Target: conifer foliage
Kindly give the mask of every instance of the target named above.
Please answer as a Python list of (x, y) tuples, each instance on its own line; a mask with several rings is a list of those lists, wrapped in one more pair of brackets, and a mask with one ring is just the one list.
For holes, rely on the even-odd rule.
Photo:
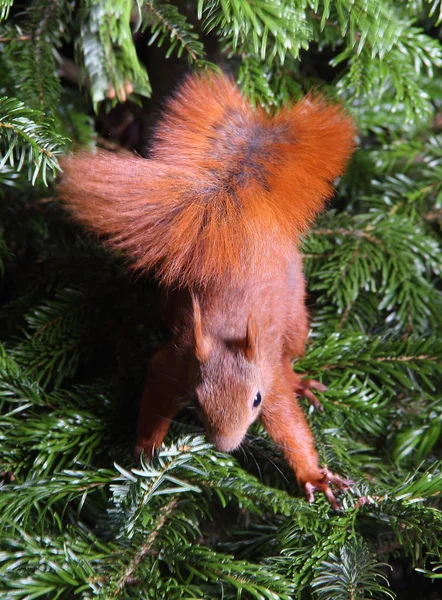
[[(0, 597), (13, 600), (85, 598), (163, 599), (218, 598), (294, 599), (435, 598), (442, 573), (441, 346), (442, 87), (441, 0), (189, 0), (39, 0), (20, 2), (0, 0), (0, 261), (2, 302), (0, 312)], [(251, 431), (240, 451), (231, 456), (214, 451), (190, 409), (179, 416), (153, 463), (136, 466), (130, 455), (137, 405), (149, 355), (166, 333), (158, 326), (156, 283), (129, 275), (121, 258), (110, 254), (70, 221), (57, 202), (53, 185), (59, 169), (58, 156), (72, 149), (122, 144), (143, 154), (149, 138), (124, 136), (133, 121), (148, 131), (160, 102), (186, 69), (219, 69), (232, 73), (250, 100), (271, 110), (298, 98), (313, 87), (344, 102), (358, 124), (358, 149), (329, 209), (303, 243), (312, 320), (308, 354), (293, 367), (325, 383), (329, 390), (320, 394), (322, 414), (305, 405), (323, 463), (356, 481), (351, 493), (341, 495), (342, 510), (335, 513), (321, 496), (311, 505), (301, 496), (279, 452), (258, 423)], [(405, 596), (394, 583), (398, 563), (413, 571), (418, 591)]]

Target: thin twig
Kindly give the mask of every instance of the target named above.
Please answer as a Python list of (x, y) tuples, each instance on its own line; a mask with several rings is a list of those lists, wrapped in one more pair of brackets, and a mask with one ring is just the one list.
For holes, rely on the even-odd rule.
[(131, 585), (134, 581), (133, 574), (145, 557), (149, 554), (154, 543), (165, 522), (178, 503), (178, 499), (174, 498), (159, 511), (159, 515), (155, 529), (151, 532), (146, 541), (141, 547), (138, 553), (133, 557), (117, 584), (117, 588), (113, 595), (114, 596), (118, 596), (124, 589), (127, 585)]
[(363, 238), (367, 239), (373, 243), (382, 246), (382, 242), (378, 239), (373, 236), (367, 230), (349, 230), (342, 228), (335, 229), (314, 229), (312, 232), (321, 235), (335, 235), (339, 234), (346, 235), (358, 238)]
[(28, 41), (32, 39), (32, 36), (28, 35), (22, 35), (24, 36), (12, 37), (0, 37), (0, 43), (2, 43), (14, 41)]
[[(371, 361), (378, 362), (410, 362), (416, 360), (423, 360), (436, 361), (439, 359), (435, 356), (423, 355), (419, 355), (417, 356), (404, 356), (396, 357), (392, 356), (388, 357), (384, 357), (370, 358), (370, 363)], [(321, 370), (332, 370), (337, 368), (342, 367), (343, 363), (339, 364), (333, 364), (325, 365), (320, 367)], [(355, 361), (347, 361), (343, 364), (347, 365), (352, 365), (362, 361), (357, 360)]]

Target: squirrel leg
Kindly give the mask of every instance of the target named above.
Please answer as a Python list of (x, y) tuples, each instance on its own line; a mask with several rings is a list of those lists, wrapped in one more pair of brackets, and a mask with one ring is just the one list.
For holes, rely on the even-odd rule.
[(176, 377), (176, 372), (173, 367), (175, 360), (166, 346), (157, 351), (151, 360), (149, 371), (144, 390), (141, 398), (137, 429), (136, 444), (134, 452), (137, 461), (143, 450), (148, 461), (152, 455), (154, 449), (161, 447), (172, 420), (183, 405), (182, 400), (182, 391), (179, 387), (180, 382)]
[(286, 324), (284, 336), (284, 370), (286, 378), (291, 384), (295, 394), (306, 397), (310, 403), (318, 410), (322, 410), (322, 405), (312, 390), (324, 391), (328, 388), (321, 383), (311, 379), (303, 379), (302, 376), (294, 372), (291, 365), (293, 357), (300, 357), (304, 355), (305, 344), (308, 336), (309, 326), (308, 312), (305, 303), (305, 282), (302, 270), (302, 264), (300, 254), (295, 254), (289, 269), (288, 285), (290, 292)]
[(339, 509), (339, 504), (331, 488), (330, 484), (341, 490), (347, 489), (351, 486), (352, 482), (332, 473), (326, 468), (319, 467), (318, 456), (314, 446), (314, 440), (303, 412), (297, 401), (293, 400), (290, 382), (282, 382), (266, 400), (263, 406), (261, 417), (264, 426), (277, 445), (281, 448), (288, 463), (294, 469), (299, 486), (303, 489), (309, 502), (313, 502), (315, 491), (323, 492), (334, 510)]

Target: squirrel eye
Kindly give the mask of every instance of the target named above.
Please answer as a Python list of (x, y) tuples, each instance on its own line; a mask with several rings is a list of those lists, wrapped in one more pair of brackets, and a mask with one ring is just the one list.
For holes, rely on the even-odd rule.
[(255, 396), (254, 399), (253, 403), (253, 407), (255, 408), (261, 403), (262, 399), (260, 392), (258, 391)]

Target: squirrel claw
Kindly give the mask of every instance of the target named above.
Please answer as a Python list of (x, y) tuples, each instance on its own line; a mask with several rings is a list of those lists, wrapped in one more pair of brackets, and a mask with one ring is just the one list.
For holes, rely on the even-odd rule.
[(314, 393), (307, 389), (299, 393), (298, 391), (298, 393), (306, 398), (309, 402), (316, 410), (323, 411), (323, 407), (321, 403), (317, 398)]
[(317, 399), (316, 395), (310, 390), (314, 390), (322, 392), (326, 391), (327, 387), (323, 384), (315, 380), (309, 379), (301, 379), (298, 384), (296, 391), (297, 394), (306, 398), (313, 407), (318, 410), (322, 411), (323, 409), (321, 402)]
[(138, 444), (134, 447), (133, 454), (134, 459), (137, 464), (141, 464), (141, 456), (144, 452), (144, 460), (149, 463), (154, 451), (154, 446), (149, 444), (145, 444), (141, 443), (142, 444)]
[(140, 458), (143, 451), (143, 449), (142, 447), (137, 445), (137, 446), (134, 447), (133, 453), (133, 457), (136, 463), (140, 463)]
[(311, 505), (314, 501), (315, 497), (315, 492), (318, 491), (324, 494), (326, 497), (333, 510), (337, 511), (341, 509), (341, 506), (335, 496), (328, 484), (324, 483), (314, 485), (308, 482), (307, 482), (304, 487), (307, 499)]
[(354, 483), (352, 480), (346, 479), (334, 474), (327, 469), (324, 468), (319, 471), (322, 473), (322, 478), (314, 483), (307, 481), (304, 486), (306, 496), (309, 503), (313, 503), (315, 497), (314, 495), (316, 491), (323, 493), (326, 497), (333, 510), (340, 510), (341, 506), (336, 497), (331, 489), (329, 484), (331, 484), (341, 491), (344, 491), (350, 488)]

